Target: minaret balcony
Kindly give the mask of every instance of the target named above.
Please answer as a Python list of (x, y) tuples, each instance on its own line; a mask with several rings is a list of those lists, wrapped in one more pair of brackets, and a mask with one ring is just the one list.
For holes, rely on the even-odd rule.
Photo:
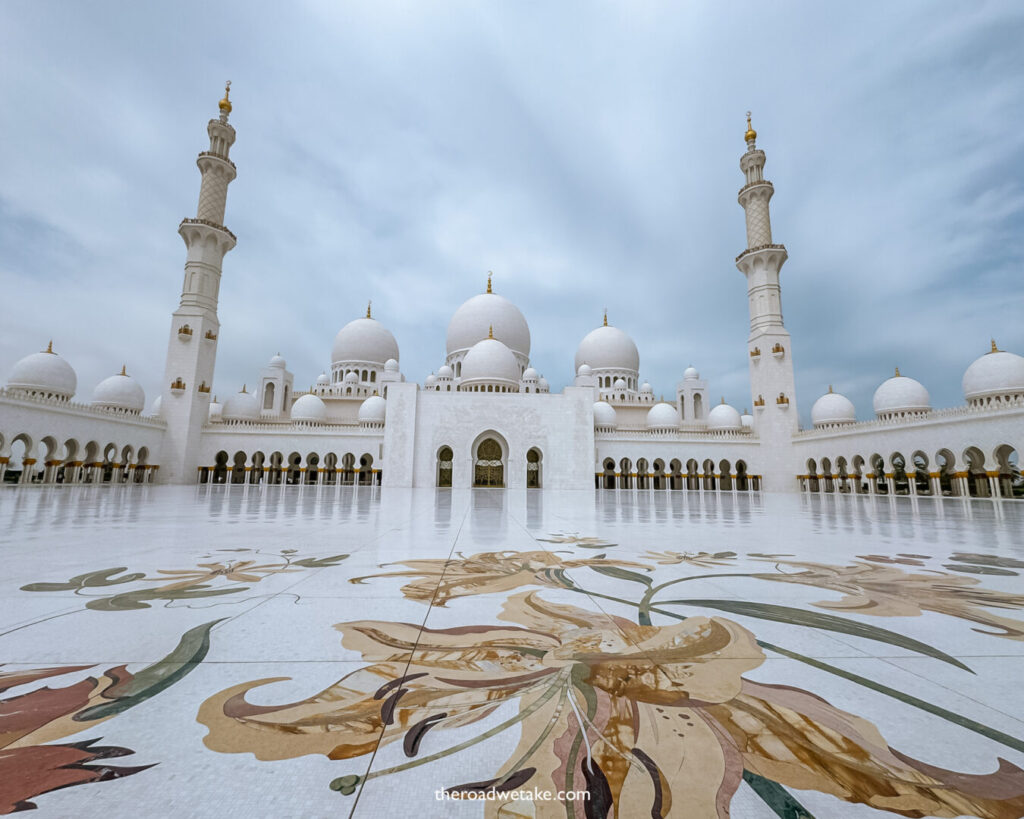
[(184, 218), (179, 225), (179, 234), (183, 228), (191, 226), (198, 226), (212, 228), (225, 234), (230, 238), (232, 247), (237, 242), (237, 238), (234, 233), (224, 226), (209, 220), (198, 218)]
[(215, 152), (209, 151), (203, 151), (198, 154), (198, 158), (207, 157), (211, 157), (223, 161), (232, 167), (230, 168), (237, 170), (235, 163), (229, 159), (229, 158)]
[(738, 196), (742, 196), (747, 191), (756, 187), (765, 187), (769, 189), (773, 192), (774, 188), (772, 181), (760, 179), (762, 180), (754, 180), (744, 185), (738, 192)]

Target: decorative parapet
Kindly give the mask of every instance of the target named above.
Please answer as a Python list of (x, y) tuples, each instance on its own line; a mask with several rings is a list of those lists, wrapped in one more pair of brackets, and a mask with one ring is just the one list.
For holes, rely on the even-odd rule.
[(179, 225), (179, 227), (186, 225), (201, 225), (213, 228), (223, 232), (230, 236), (232, 240), (237, 242), (237, 238), (233, 232), (224, 226), (209, 220), (198, 218), (184, 218)]
[(770, 249), (781, 250), (785, 251), (785, 246), (782, 244), (776, 244), (772, 243), (770, 244), (765, 244), (751, 248), (748, 248), (735, 258), (735, 262), (738, 262), (746, 256), (758, 252)]
[(259, 421), (235, 420), (204, 424), (203, 431), (212, 434), (249, 434), (269, 432), (277, 434), (302, 434), (306, 435), (341, 434), (354, 437), (379, 438), (383, 433), (383, 425), (378, 429), (371, 429), (357, 423), (346, 424), (338, 423), (319, 423), (299, 422), (286, 419), (279, 422), (271, 422), (264, 418)]
[(663, 431), (657, 431), (644, 428), (618, 428), (610, 430), (600, 428), (595, 430), (595, 438), (599, 440), (619, 439), (665, 441), (677, 442), (691, 441), (695, 439), (714, 440), (734, 440), (740, 442), (746, 442), (757, 440), (757, 436), (752, 430), (746, 429), (738, 431), (710, 430), (703, 426), (698, 427), (694, 425), (677, 430)]
[(753, 188), (761, 186), (765, 186), (774, 190), (773, 182), (766, 180), (756, 180), (746, 184), (739, 190), (737, 195), (740, 196), (746, 191)]
[(832, 437), (838, 434), (845, 435), (878, 430), (895, 429), (905, 429), (911, 427), (921, 427), (969, 418), (987, 417), (1024, 416), (1024, 405), (1020, 406), (1005, 406), (1001, 408), (965, 406), (933, 410), (927, 413), (898, 418), (863, 421), (819, 429), (801, 430), (793, 434), (794, 439), (808, 439)]
[(0, 402), (50, 408), (61, 411), (66, 414), (78, 414), (161, 429), (165, 428), (167, 423), (162, 419), (133, 413), (134, 412), (59, 399), (49, 399), (20, 393), (18, 389), (0, 388)]
[(207, 157), (207, 156), (215, 158), (225, 162), (237, 171), (235, 163), (228, 158), (218, 153), (209, 151), (203, 151), (198, 154), (198, 157)]

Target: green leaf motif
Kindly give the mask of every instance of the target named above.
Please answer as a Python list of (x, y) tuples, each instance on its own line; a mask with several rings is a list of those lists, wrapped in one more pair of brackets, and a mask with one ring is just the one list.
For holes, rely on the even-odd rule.
[(784, 606), (746, 601), (706, 599), (687, 599), (681, 600), (659, 601), (659, 605), (673, 604), (716, 609), (735, 614), (794, 625), (811, 627), (868, 639), (900, 647), (941, 660), (969, 672), (974, 673), (969, 667), (955, 658), (925, 643), (895, 632), (828, 614)]
[(209, 634), (212, 627), (228, 618), (221, 618), (193, 628), (183, 634), (176, 648), (161, 660), (145, 668), (124, 685), (117, 699), (88, 708), (74, 715), (74, 721), (88, 721), (105, 718), (122, 712), (156, 695), (187, 675), (205, 658), (210, 646)]
[(651, 578), (639, 573), (613, 566), (601, 566), (589, 565), (589, 568), (596, 572), (618, 579), (627, 580), (644, 584), (650, 586), (652, 582)]
[(306, 558), (294, 561), (290, 564), (293, 566), (299, 566), (309, 568), (317, 568), (332, 567), (337, 565), (343, 560), (347, 559), (350, 555), (348, 554), (341, 554), (323, 558)]
[(51, 592), (72, 590), (80, 588), (78, 584), (68, 582), (64, 583), (56, 583), (41, 582), (37, 583), (33, 583), (20, 587), (21, 590), (32, 592)]
[(115, 585), (134, 581), (146, 577), (144, 573), (136, 572), (130, 573), (119, 578), (115, 578), (112, 576), (127, 571), (127, 567), (116, 567), (82, 574), (71, 578), (66, 583), (32, 583), (20, 588), (25, 591), (44, 592), (76, 590), (86, 587), (95, 587)]
[(186, 600), (237, 593), (247, 591), (250, 587), (233, 587), (212, 589), (205, 585), (198, 585), (177, 589), (168, 590), (144, 589), (123, 593), (109, 597), (93, 599), (86, 604), (86, 608), (98, 611), (120, 611), (151, 608), (147, 601), (160, 600)]

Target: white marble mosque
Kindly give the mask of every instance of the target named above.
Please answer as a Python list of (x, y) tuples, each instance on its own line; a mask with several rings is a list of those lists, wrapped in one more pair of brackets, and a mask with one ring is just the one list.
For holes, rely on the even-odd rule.
[(77, 400), (75, 369), (52, 345), (15, 363), (0, 397), (0, 477), (7, 482), (62, 484), (113, 482), (381, 483), (396, 487), (611, 488), (633, 490), (832, 492), (1019, 498), (1024, 492), (1016, 457), (1024, 442), (1024, 356), (997, 349), (996, 342), (963, 373), (964, 406), (933, 409), (927, 388), (899, 371), (879, 385), (872, 404), (876, 420), (858, 422), (852, 402), (830, 388), (811, 408), (812, 429), (799, 429), (791, 341), (783, 321), (779, 274), (788, 252), (772, 238), (768, 204), (775, 188), (762, 174), (766, 158), (748, 118), (739, 202), (746, 214), (747, 247), (734, 261), (748, 281), (751, 412), (716, 402), (708, 380), (688, 365), (668, 401), (641, 379), (639, 348), (626, 331), (605, 321), (582, 339), (574, 355), (572, 383), (557, 394), (530, 363), (531, 328), (518, 308), (488, 285), (456, 309), (448, 326), (444, 361), (419, 384), (401, 372), (399, 344), (371, 311), (342, 327), (332, 345), (330, 362), (308, 392), (297, 391), (285, 359), (278, 354), (221, 404), (215, 395), (215, 365), (221, 330), (216, 311), (223, 260), (237, 238), (224, 224), (228, 186), (237, 173), (229, 154), (236, 137), (227, 90), (217, 118), (208, 122), (209, 146), (196, 160), (202, 176), (197, 214), (178, 226), (187, 250), (181, 301), (171, 320), (162, 391), (147, 408), (143, 390), (124, 368), (95, 387), (90, 400)]

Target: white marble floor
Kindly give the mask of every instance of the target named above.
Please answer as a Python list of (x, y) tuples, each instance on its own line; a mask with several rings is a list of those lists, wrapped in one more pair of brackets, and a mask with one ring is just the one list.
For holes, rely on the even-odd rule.
[(8, 488), (0, 496), (0, 814), (36, 806), (38, 816), (374, 816), (717, 817), (1024, 816), (1024, 503), (951, 499), (604, 492), (381, 490), (375, 487), (150, 487)]

